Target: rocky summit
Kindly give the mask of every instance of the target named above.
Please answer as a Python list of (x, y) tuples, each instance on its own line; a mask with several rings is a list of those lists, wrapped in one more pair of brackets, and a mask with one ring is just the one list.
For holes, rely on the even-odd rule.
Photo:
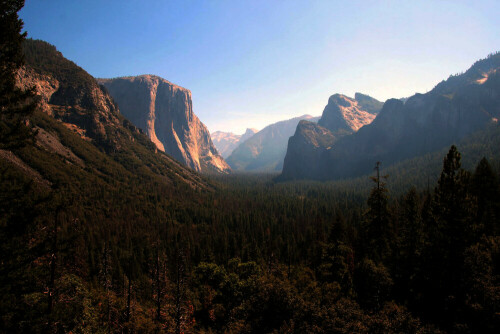
[(160, 77), (152, 75), (140, 75), (142, 76), (123, 77), (111, 79), (99, 79), (100, 83), (105, 86), (119, 106), (123, 115), (145, 132), (158, 149), (167, 153), (194, 170), (207, 173), (228, 173), (231, 169), (219, 154), (210, 137), (209, 131), (193, 112), (191, 95), (190, 91), (174, 84)]
[(301, 121), (297, 126), (295, 133), (289, 140), (281, 177), (285, 179), (306, 178), (321, 178), (326, 171), (322, 163), (332, 146), (338, 139), (351, 134), (357, 131), (362, 127), (372, 122), (382, 107), (383, 103), (367, 95), (356, 93), (354, 99), (341, 94), (335, 94), (330, 97), (321, 117), (317, 124), (305, 121)]
[[(290, 141), (281, 179), (305, 178), (314, 179), (331, 179), (346, 178), (364, 175), (372, 171), (374, 165), (378, 160), (387, 166), (443, 149), (462, 140), (465, 136), (484, 129), (489, 124), (497, 124), (500, 116), (500, 97), (499, 93), (500, 81), (500, 54), (497, 53), (475, 63), (470, 69), (460, 75), (452, 75), (426, 94), (416, 94), (405, 100), (393, 99), (387, 100), (373, 122), (362, 127), (358, 131), (338, 139), (331, 145), (322, 147), (322, 154), (315, 154), (316, 160), (308, 162), (316, 167), (306, 169), (302, 168), (305, 155), (309, 156), (309, 150), (319, 150), (314, 142), (303, 135), (304, 131), (296, 130), (296, 136), (303, 136), (302, 141), (295, 139)], [(335, 102), (332, 107), (327, 106), (319, 124), (330, 130), (347, 128), (350, 123), (352, 130), (362, 123), (345, 120), (345, 116), (360, 115), (353, 102), (340, 95), (333, 95), (328, 102)], [(301, 150), (295, 147), (296, 143), (301, 143)], [(308, 142), (307, 148), (302, 142)], [(358, 106), (363, 103), (357, 102)]]
[[(354, 132), (363, 126), (372, 122), (375, 118), (377, 113), (382, 107), (382, 103), (368, 96), (357, 93), (357, 97), (363, 97), (360, 101), (353, 99), (341, 94), (335, 94), (330, 97), (327, 105), (324, 110), (321, 118), (318, 122), (318, 124), (334, 132), (341, 129)], [(376, 109), (365, 107), (364, 103), (362, 103), (368, 99), (378, 102), (380, 108)]]

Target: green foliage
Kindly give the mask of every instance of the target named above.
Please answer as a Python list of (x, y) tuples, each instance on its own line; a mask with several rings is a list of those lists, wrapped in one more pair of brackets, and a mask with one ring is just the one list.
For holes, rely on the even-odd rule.
[(20, 34), (24, 23), (18, 17), (17, 13), (24, 5), (24, 1), (1, 1), (0, 6), (0, 118), (0, 149), (9, 149), (25, 145), (29, 142), (33, 142), (34, 135), (29, 125), (28, 117), (33, 111), (35, 107), (33, 92), (32, 90), (23, 91), (16, 87), (16, 75), (18, 71), (24, 63), (24, 59), (22, 51), (22, 45), (27, 33)]
[(388, 192), (382, 179), (387, 179), (388, 176), (380, 176), (380, 162), (377, 162), (375, 169), (376, 171), (376, 176), (371, 178), (375, 185), (371, 191), (370, 195), (367, 201), (368, 205), (368, 210), (366, 214), (365, 228), (366, 238), (368, 242), (366, 246), (369, 247), (364, 251), (371, 253), (373, 258), (381, 260), (385, 258), (390, 250), (389, 249), (389, 239), (391, 239), (391, 229), (390, 225), (391, 219), (388, 207)]
[(60, 87), (51, 98), (51, 103), (55, 104), (64, 105), (71, 101), (69, 105), (73, 105), (79, 103), (85, 107), (91, 106), (90, 101), (80, 100), (85, 98), (82, 93), (92, 88), (96, 80), (81, 68), (66, 58), (52, 45), (46, 42), (39, 40), (27, 39), (23, 44), (23, 50), (26, 61), (33, 69), (39, 73), (52, 77), (60, 82)]
[(500, 239), (497, 235), (496, 237), (484, 237), (476, 244), (469, 246), (465, 252), (464, 267), (465, 271), (464, 276), (464, 282), (466, 289), (466, 301), (467, 319), (473, 328), (477, 328), (481, 332), (493, 332), (500, 327), (500, 318), (498, 315), (500, 304), (500, 277), (499, 272), (500, 266), (498, 261), (500, 257)]
[(363, 306), (369, 309), (379, 309), (387, 299), (390, 293), (393, 283), (389, 270), (381, 263), (375, 263), (374, 261), (365, 258), (358, 266), (356, 269), (356, 286), (358, 294), (358, 302)]
[(484, 233), (487, 235), (498, 235), (498, 225), (495, 221), (495, 217), (498, 217), (498, 213), (500, 209), (497, 201), (494, 200), (500, 197), (499, 191), (500, 187), (497, 175), (493, 171), (487, 159), (483, 158), (478, 164), (472, 177), (472, 181), (471, 190), (477, 199), (477, 204), (476, 229), (474, 233), (479, 236)]

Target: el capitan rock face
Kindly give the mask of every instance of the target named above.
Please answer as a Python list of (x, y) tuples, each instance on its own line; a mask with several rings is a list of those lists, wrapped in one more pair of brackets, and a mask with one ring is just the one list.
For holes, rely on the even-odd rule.
[[(67, 59), (52, 45), (44, 41), (28, 39), (24, 44), (25, 66), (17, 70), (17, 86), (24, 90), (33, 87), (38, 100), (38, 105), (32, 117), (33, 126), (37, 131), (35, 150), (46, 152), (54, 159), (53, 164), (61, 163), (72, 166), (68, 170), (53, 168), (51, 163), (37, 166), (36, 159), (28, 159), (22, 163), (20, 158), (11, 153), (3, 152), (2, 158), (10, 161), (38, 183), (51, 185), (50, 178), (64, 176), (70, 178), (76, 175), (93, 175), (98, 178), (104, 176), (109, 181), (109, 175), (135, 177), (155, 178), (159, 182), (165, 185), (185, 184), (192, 188), (207, 189), (207, 184), (198, 173), (182, 165), (171, 157), (158, 151), (145, 134), (122, 115), (117, 105), (106, 89), (97, 82), (91, 75), (71, 61)], [(34, 160), (37, 168), (30, 168)], [(39, 174), (48, 179), (41, 181)], [(34, 173), (38, 170), (45, 173)]]
[(244, 134), (238, 135), (229, 132), (217, 131), (211, 134), (211, 138), (213, 142), (217, 149), (224, 159), (230, 156), (231, 153), (237, 148), (239, 144), (244, 142), (258, 132), (258, 130), (251, 128), (247, 128)]
[[(426, 94), (416, 94), (405, 101), (394, 99), (386, 101), (381, 111), (373, 122), (361, 128), (357, 132), (339, 139), (329, 148), (325, 147), (323, 153), (315, 162), (317, 172), (308, 174), (298, 171), (298, 163), (306, 153), (298, 153), (293, 147), (289, 148), (290, 156), (287, 156), (281, 179), (307, 178), (314, 179), (334, 179), (361, 176), (371, 172), (376, 161), (380, 161), (386, 166), (442, 149), (456, 143), (469, 134), (485, 128), (488, 124), (497, 122), (500, 117), (500, 52), (475, 63), (468, 71), (460, 75), (451, 76)], [(320, 121), (319, 124), (332, 125)]]
[(197, 171), (205, 172), (228, 173), (230, 169), (213, 144), (208, 130), (193, 112), (192, 105), (191, 92), (154, 75), (142, 75), (138, 76), (109, 79), (99, 79), (99, 82), (105, 86), (119, 106), (122, 114), (145, 132), (157, 148), (171, 155), (179, 161)]

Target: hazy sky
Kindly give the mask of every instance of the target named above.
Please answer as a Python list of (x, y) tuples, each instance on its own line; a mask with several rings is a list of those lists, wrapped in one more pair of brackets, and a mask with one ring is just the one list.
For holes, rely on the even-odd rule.
[(53, 44), (67, 57), (96, 77), (114, 77), (130, 75), (155, 74), (192, 91), (194, 111), (211, 131), (221, 130), (243, 133), (246, 127), (262, 128), (271, 123), (303, 114), (320, 115), (330, 95), (341, 92), (352, 97), (358, 91), (382, 100), (394, 97), (404, 97), (432, 89), (435, 84), (453, 74), (464, 71), (475, 61), (500, 49), (500, 1), (402, 1), (284, 1), (230, 0), (226, 1), (108, 0), (28, 0), (20, 14), (30, 37), (45, 40)]

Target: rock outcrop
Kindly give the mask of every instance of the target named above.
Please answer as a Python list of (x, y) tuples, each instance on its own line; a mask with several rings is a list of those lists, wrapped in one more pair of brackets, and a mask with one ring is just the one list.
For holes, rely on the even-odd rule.
[[(158, 152), (145, 134), (122, 115), (117, 105), (106, 89), (84, 70), (66, 58), (51, 45), (43, 41), (27, 39), (24, 44), (24, 50), (26, 65), (17, 72), (17, 86), (23, 90), (33, 88), (38, 98), (38, 107), (32, 119), (34, 127), (37, 131), (36, 148), (46, 151), (70, 165), (76, 174), (81, 173), (107, 178), (111, 173), (107, 168), (112, 165), (117, 177), (134, 176), (157, 178), (158, 182), (172, 185), (184, 183), (194, 188), (207, 188), (200, 175), (180, 164), (168, 155)], [(50, 168), (51, 164), (47, 162), (43, 167), (48, 167), (48, 175), (56, 170)], [(15, 160), (10, 159), (16, 166)]]
[[(324, 110), (321, 118), (317, 123), (333, 132), (343, 129), (347, 131), (354, 132), (363, 126), (372, 122), (375, 118), (377, 112), (381, 109), (375, 110), (371, 110), (371, 112), (365, 109), (362, 103), (358, 103), (358, 101), (341, 94), (335, 94), (330, 97), (327, 105)], [(362, 96), (358, 92), (358, 96)]]
[(192, 105), (191, 92), (154, 75), (143, 75), (139, 76), (110, 79), (99, 79), (99, 82), (105, 86), (119, 106), (122, 114), (134, 124), (145, 132), (158, 149), (171, 155), (178, 160), (196, 171), (207, 172), (228, 173), (230, 169), (213, 144), (208, 130), (193, 112)]
[(222, 156), (225, 159), (230, 156), (231, 153), (237, 148), (239, 144), (244, 142), (258, 132), (258, 130), (251, 128), (247, 128), (244, 134), (240, 135), (235, 134), (230, 132), (217, 131), (211, 134), (211, 138), (218, 151)]
[(285, 157), (281, 178), (288, 179), (322, 178), (326, 171), (323, 162), (332, 146), (338, 139), (355, 132), (363, 126), (372, 123), (383, 104), (370, 96), (359, 93), (356, 94), (354, 99), (341, 94), (335, 94), (330, 97), (321, 117), (317, 124), (301, 121), (297, 126), (295, 133), (289, 140)]
[[(329, 148), (325, 147), (323, 152), (315, 162), (316, 168), (314, 173), (306, 173), (299, 171), (297, 165), (301, 164), (307, 154), (293, 147), (289, 147), (290, 156), (287, 155), (281, 179), (307, 178), (314, 179), (334, 179), (358, 176), (370, 173), (376, 161), (381, 161), (386, 167), (403, 160), (416, 157), (448, 147), (471, 133), (485, 128), (487, 124), (498, 121), (500, 114), (500, 52), (477, 62), (465, 73), (453, 76), (437, 85), (433, 90), (425, 94), (417, 94), (403, 101), (399, 99), (391, 99), (386, 102), (374, 121), (350, 135), (340, 138)], [(330, 129), (334, 122), (323, 121), (324, 115), (319, 123)], [(302, 150), (315, 149), (311, 141), (309, 149), (303, 146)], [(331, 116), (328, 120), (335, 119)]]
[[(318, 161), (321, 161), (325, 152), (331, 147), (337, 138), (329, 130), (315, 123), (302, 120), (298, 124), (294, 135), (289, 139), (288, 143), (287, 152), (284, 161), (283, 175), (291, 175), (295, 179), (306, 179), (322, 173), (321, 167)], [(301, 160), (297, 160), (299, 156)]]
[(121, 123), (119, 109), (111, 97), (104, 88), (97, 83), (95, 79), (82, 69), (66, 58), (51, 45), (45, 42), (36, 40), (27, 40), (24, 45), (26, 62), (26, 66), (20, 69), (17, 74), (17, 85), (23, 89), (34, 87), (39, 97), (39, 106), (46, 113), (58, 120), (85, 139), (92, 140), (107, 150), (121, 150), (120, 133), (117, 129)]
[(283, 164), (283, 160), (285, 156), (289, 137), (293, 135), (299, 121), (304, 120), (315, 121), (318, 119), (307, 114), (292, 119), (279, 122), (269, 125), (238, 146), (228, 158), (227, 161), (233, 170), (244, 172), (270, 172), (281, 171)]

